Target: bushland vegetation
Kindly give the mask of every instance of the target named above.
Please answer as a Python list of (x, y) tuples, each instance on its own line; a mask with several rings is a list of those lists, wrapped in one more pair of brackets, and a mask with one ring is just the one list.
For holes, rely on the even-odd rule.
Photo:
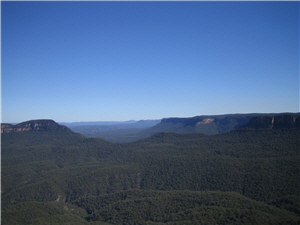
[(299, 177), (300, 173), (300, 131), (298, 127), (257, 128), (253, 126), (245, 126), (229, 132), (215, 135), (199, 134), (159, 133), (145, 139), (129, 143), (117, 144), (97, 138), (88, 138), (67, 129), (4, 133), (2, 137), (2, 224), (27, 224), (189, 224), (300, 224), (300, 181)]

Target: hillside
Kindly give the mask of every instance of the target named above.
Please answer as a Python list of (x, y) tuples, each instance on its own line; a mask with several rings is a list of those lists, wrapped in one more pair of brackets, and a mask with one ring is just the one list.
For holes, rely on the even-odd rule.
[[(214, 135), (199, 134), (159, 133), (145, 139), (130, 143), (116, 144), (97, 138), (87, 138), (53, 122), (48, 125), (60, 131), (54, 132), (44, 124), (46, 128), (33, 131), (16, 131), (2, 134), (2, 218), (3, 224), (16, 224), (21, 218), (26, 217), (27, 224), (36, 224), (40, 221), (45, 225), (49, 221), (62, 221), (61, 224), (68, 224), (68, 218), (72, 221), (79, 219), (68, 210), (61, 212), (60, 207), (81, 211), (78, 216), (87, 224), (164, 224), (221, 224), (295, 224), (300, 223), (300, 213), (298, 209), (300, 202), (299, 188), (300, 160), (299, 147), (300, 143), (299, 114), (288, 115), (252, 117), (244, 126), (226, 133)], [(41, 210), (34, 214), (25, 214), (31, 210), (35, 211), (38, 206)], [(33, 122), (24, 122), (21, 127), (27, 127)], [(133, 215), (137, 208), (140, 214)]]

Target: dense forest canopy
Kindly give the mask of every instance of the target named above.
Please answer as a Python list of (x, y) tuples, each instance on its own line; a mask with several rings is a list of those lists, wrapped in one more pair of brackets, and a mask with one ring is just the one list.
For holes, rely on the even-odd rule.
[(181, 133), (167, 132), (157, 133), (147, 138), (132, 142), (119, 144), (106, 141), (100, 138), (88, 138), (50, 120), (30, 121), (15, 125), (4, 125), (1, 136), (2, 152), (2, 179), (1, 184), (2, 224), (181, 224), (300, 224), (300, 181), (299, 177), (300, 173), (300, 114), (281, 114), (279, 115), (263, 115), (250, 117), (248, 122), (230, 131), (211, 135), (200, 133)]

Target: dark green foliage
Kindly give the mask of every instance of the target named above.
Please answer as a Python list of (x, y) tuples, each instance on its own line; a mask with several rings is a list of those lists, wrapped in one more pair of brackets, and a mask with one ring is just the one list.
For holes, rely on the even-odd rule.
[(270, 203), (270, 205), (273, 205), (280, 208), (285, 209), (292, 212), (296, 213), (299, 217), (300, 215), (300, 196), (299, 196), (289, 195), (291, 196), (286, 196), (275, 200)]
[(77, 225), (86, 224), (90, 224), (85, 220), (86, 212), (81, 208), (79, 208), (73, 205), (63, 203), (51, 202), (43, 203), (45, 202), (25, 202), (20, 204), (9, 206), (2, 210), (2, 214), (1, 225), (9, 225), (20, 224), (24, 225), (29, 224), (33, 224), (37, 225), (44, 224), (61, 224), (65, 225), (72, 224), (79, 224)]
[[(84, 209), (88, 215), (79, 214), (82, 220), (89, 223), (104, 222), (115, 224), (166, 224), (294, 224), (299, 221), (300, 173), (300, 129), (295, 125), (299, 117), (295, 115), (294, 123), (285, 125), (276, 121), (290, 121), (289, 118), (280, 118), (273, 123), (282, 125), (270, 127), (273, 119), (265, 118), (267, 127), (262, 127), (261, 123), (251, 121), (248, 125), (230, 132), (216, 135), (194, 134), (160, 133), (145, 139), (130, 143), (115, 144), (96, 138), (88, 138), (52, 124), (52, 128), (33, 131), (2, 133), (2, 213), (2, 220), (15, 225), (26, 211), (17, 207), (25, 206), (35, 212), (25, 220), (33, 225), (38, 217), (40, 224), (47, 224), (47, 218), (53, 218), (49, 221), (62, 221), (58, 224), (64, 224), (65, 218), (75, 219), (71, 214), (61, 213), (48, 214), (56, 204), (72, 204)], [(42, 204), (43, 212), (36, 209), (38, 204)]]
[(247, 198), (239, 194), (231, 192), (204, 192), (182, 191), (151, 191), (131, 190), (112, 194), (86, 198), (75, 201), (74, 204), (87, 210), (90, 215), (86, 218), (90, 221), (104, 221), (113, 224), (145, 224), (149, 223), (186, 224), (297, 224), (300, 220), (295, 214)]

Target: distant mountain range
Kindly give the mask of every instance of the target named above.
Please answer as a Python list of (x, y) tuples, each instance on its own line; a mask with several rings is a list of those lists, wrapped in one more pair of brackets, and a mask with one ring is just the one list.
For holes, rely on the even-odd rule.
[(145, 129), (149, 128), (158, 124), (162, 120), (142, 120), (138, 121), (130, 120), (132, 121), (120, 122), (93, 122), (71, 123), (60, 123), (67, 126), (73, 131), (84, 135), (88, 137), (100, 137), (112, 142), (118, 142), (120, 143), (134, 141), (143, 138), (138, 136), (139, 132)]
[(64, 125), (70, 128), (74, 131), (79, 133), (90, 132), (98, 132), (110, 130), (127, 129), (142, 128), (146, 128), (151, 127), (159, 123), (160, 123), (161, 120), (145, 120), (135, 121), (131, 120), (133, 121), (121, 122), (89, 122), (69, 123), (61, 123), (59, 124)]
[(258, 116), (290, 115), (292, 113), (272, 113), (270, 114), (256, 113), (250, 114), (236, 114), (214, 115), (197, 116), (188, 118), (165, 118), (161, 120), (145, 120), (137, 121), (117, 122), (109, 123), (104, 125), (105, 122), (81, 123), (70, 123), (72, 124), (63, 123), (75, 132), (82, 134), (88, 137), (100, 137), (112, 142), (122, 143), (134, 141), (145, 138), (157, 133), (164, 132), (187, 133), (201, 133), (210, 135), (228, 132), (246, 124), (251, 118)]
[(58, 124), (64, 125), (70, 127), (78, 126), (82, 126), (99, 125), (104, 125), (108, 126), (113, 125), (128, 124), (132, 124), (138, 122), (135, 120), (130, 120), (126, 121), (99, 121), (77, 122), (68, 122), (70, 123), (65, 122), (61, 122)]

